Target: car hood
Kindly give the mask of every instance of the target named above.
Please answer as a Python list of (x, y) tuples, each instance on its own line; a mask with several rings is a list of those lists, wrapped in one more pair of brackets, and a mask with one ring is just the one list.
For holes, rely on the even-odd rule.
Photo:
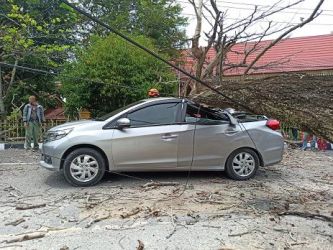
[(98, 123), (100, 123), (101, 122), (90, 120), (80, 120), (78, 121), (72, 122), (68, 122), (54, 127), (49, 130), (49, 131), (64, 130), (62, 129), (72, 128), (76, 128), (81, 127), (86, 125), (90, 125)]

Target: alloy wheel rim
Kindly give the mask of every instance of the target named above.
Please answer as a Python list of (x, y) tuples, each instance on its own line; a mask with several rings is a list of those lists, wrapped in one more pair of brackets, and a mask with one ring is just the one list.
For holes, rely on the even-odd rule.
[(255, 168), (255, 161), (254, 157), (250, 154), (246, 152), (242, 152), (238, 154), (233, 158), (232, 165), (233, 169), (236, 174), (243, 177), (246, 177), (252, 174)]
[(84, 154), (73, 159), (70, 165), (70, 173), (72, 177), (76, 180), (80, 182), (88, 182), (94, 179), (97, 175), (99, 171), (99, 165), (96, 159), (90, 155)]

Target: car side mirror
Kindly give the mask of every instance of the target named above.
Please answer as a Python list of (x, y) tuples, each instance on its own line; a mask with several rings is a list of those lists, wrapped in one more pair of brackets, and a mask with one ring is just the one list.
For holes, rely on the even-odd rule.
[(116, 124), (118, 129), (122, 129), (130, 127), (131, 123), (129, 119), (127, 118), (121, 118), (119, 119), (118, 119)]
[(226, 114), (229, 119), (229, 121), (230, 125), (234, 126), (238, 125), (238, 122), (236, 118), (232, 116), (229, 112), (225, 112), (225, 116)]

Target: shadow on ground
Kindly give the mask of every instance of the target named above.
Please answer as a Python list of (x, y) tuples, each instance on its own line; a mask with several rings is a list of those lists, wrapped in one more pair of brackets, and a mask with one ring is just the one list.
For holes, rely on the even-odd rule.
[[(140, 186), (148, 182), (178, 182), (181, 184), (203, 182), (208, 182), (214, 180), (222, 183), (239, 182), (245, 182), (233, 180), (228, 177), (224, 171), (194, 171), (190, 172), (186, 171), (174, 171), (172, 172), (123, 172), (119, 173), (111, 172), (107, 172), (101, 181), (97, 186), (105, 186), (124, 185), (130, 187), (136, 186)], [(45, 184), (53, 188), (69, 189), (74, 187), (67, 183), (64, 177), (62, 172), (50, 172), (49, 176), (46, 179)], [(266, 181), (272, 178), (273, 175), (275, 179), (279, 173), (278, 171), (271, 172), (268, 167), (263, 169), (259, 169), (255, 177), (250, 180), (259, 181)]]

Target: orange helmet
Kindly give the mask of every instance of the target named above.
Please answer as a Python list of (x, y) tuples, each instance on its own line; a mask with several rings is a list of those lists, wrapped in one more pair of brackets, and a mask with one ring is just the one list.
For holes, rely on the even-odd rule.
[(151, 97), (158, 97), (159, 95), (159, 91), (157, 89), (153, 88), (148, 91), (148, 96)]

